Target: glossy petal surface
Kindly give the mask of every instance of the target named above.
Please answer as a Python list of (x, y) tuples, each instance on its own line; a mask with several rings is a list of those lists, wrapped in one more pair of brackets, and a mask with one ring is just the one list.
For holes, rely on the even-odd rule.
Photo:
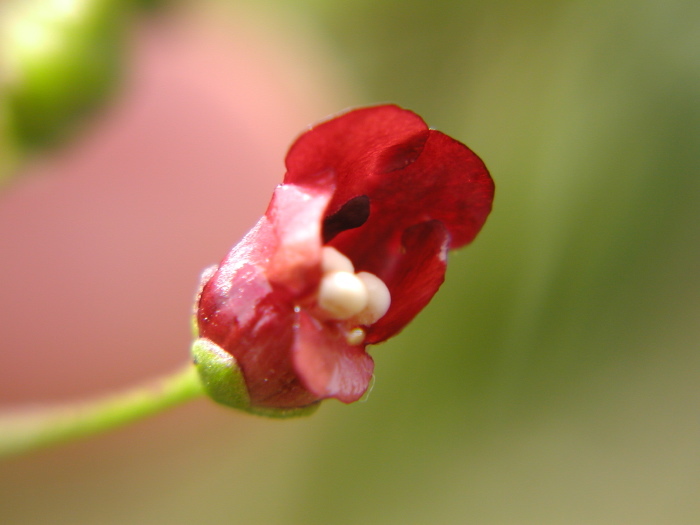
[(334, 397), (346, 403), (357, 401), (365, 392), (371, 379), (374, 367), (373, 359), (361, 347), (348, 345), (340, 331), (325, 326), (306, 312), (301, 310), (295, 330), (295, 340), (292, 350), (296, 367), (308, 389), (320, 398)]

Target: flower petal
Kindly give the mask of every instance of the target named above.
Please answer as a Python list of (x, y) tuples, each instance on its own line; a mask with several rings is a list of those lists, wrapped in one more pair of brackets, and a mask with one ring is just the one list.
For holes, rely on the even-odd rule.
[(363, 346), (349, 346), (342, 332), (319, 321), (302, 309), (298, 314), (293, 351), (294, 365), (302, 381), (310, 391), (320, 398), (336, 398), (345, 403), (350, 403), (359, 400), (367, 389), (373, 373), (374, 365), (372, 358), (365, 352)]
[(276, 189), (266, 214), (272, 226), (276, 240), (276, 249), (272, 250), (267, 273), (270, 282), (284, 287), (294, 295), (300, 295), (317, 285), (320, 278), (321, 234), (324, 213), (335, 188), (333, 182), (334, 178), (332, 172), (327, 171), (322, 174), (324, 184), (317, 187), (305, 187), (293, 184), (280, 185)]
[[(374, 181), (380, 174), (406, 165), (419, 155), (428, 129), (424, 121), (414, 113), (394, 105), (385, 105), (354, 110), (317, 125), (299, 137), (291, 147), (285, 160), (287, 171), (284, 182), (309, 186), (318, 186), (324, 183), (320, 175), (326, 170), (333, 169), (337, 178), (335, 195), (327, 214), (335, 213), (345, 202), (354, 197), (367, 194), (374, 185)], [(394, 155), (387, 158), (387, 151), (394, 151)]]
[(418, 314), (428, 303), (444, 281), (449, 235), (442, 223), (438, 221), (429, 221), (408, 228), (404, 233), (402, 239), (402, 255), (398, 257), (397, 262), (384, 279), (391, 293), (391, 305), (387, 313), (373, 325), (367, 328), (366, 343), (371, 344), (383, 341), (396, 334)]
[[(450, 234), (450, 250), (470, 243), (480, 230), (491, 210), (494, 193), (494, 184), (482, 160), (465, 145), (438, 131), (431, 130), (420, 157), (406, 168), (392, 173), (392, 181), (383, 185), (384, 194), (380, 202), (386, 202), (388, 207), (378, 212), (386, 220), (399, 219), (402, 214), (415, 216), (420, 214), (427, 219), (438, 220), (444, 224)], [(409, 224), (414, 221), (404, 220)]]
[(372, 188), (368, 193), (370, 200), (370, 216), (361, 227), (341, 232), (329, 243), (350, 258), (358, 270), (370, 271), (385, 280), (386, 265), (390, 264), (400, 249), (400, 237), (405, 229), (416, 224), (430, 220), (437, 220), (443, 223), (450, 235), (450, 249), (456, 248), (471, 242), (483, 225), (490, 211), (493, 197), (493, 183), (488, 173), (478, 157), (460, 143), (437, 131), (431, 131), (420, 156), (405, 168), (384, 174), (384, 185)]
[(418, 115), (393, 105), (386, 105), (355, 110), (318, 125), (299, 137), (290, 149), (286, 159), (287, 172), (284, 182), (322, 187), (324, 170), (333, 170), (336, 175), (336, 190), (326, 215), (335, 213), (352, 198), (365, 194), (370, 200), (370, 218), (361, 230), (366, 232), (364, 245), (375, 245), (374, 235), (387, 236), (377, 231), (390, 229), (396, 231), (426, 220), (436, 219), (444, 223), (451, 235), (451, 249), (470, 243), (481, 228), (491, 209), (494, 185), (482, 161), (466, 146), (442, 133), (429, 129)]

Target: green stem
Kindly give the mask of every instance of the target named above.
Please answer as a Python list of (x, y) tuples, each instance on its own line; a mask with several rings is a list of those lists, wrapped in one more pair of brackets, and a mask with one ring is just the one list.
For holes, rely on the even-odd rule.
[(11, 414), (0, 414), (0, 457), (13, 455), (89, 436), (115, 428), (159, 412), (194, 398), (204, 393), (195, 367), (190, 364), (186, 368), (152, 383), (101, 399), (73, 404), (62, 405), (23, 412), (15, 412)]

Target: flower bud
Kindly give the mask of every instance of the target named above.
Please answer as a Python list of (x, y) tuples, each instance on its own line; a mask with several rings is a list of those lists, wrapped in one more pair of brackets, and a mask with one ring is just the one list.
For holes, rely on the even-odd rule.
[(444, 280), (448, 249), (463, 246), (476, 236), (491, 209), (494, 185), (482, 161), (464, 145), (430, 128), (415, 114), (392, 105), (354, 110), (311, 129), (299, 137), (287, 154), (285, 182), (277, 188), (264, 216), (217, 267), (205, 272), (195, 307), (197, 335), (192, 352), (207, 392), (218, 402), (259, 414), (284, 417), (311, 413), (323, 399), (334, 398), (346, 404), (361, 400), (372, 381), (375, 366), (366, 346), (381, 342), (400, 332), (428, 303)]
[(16, 0), (6, 5), (0, 23), (0, 91), (6, 99), (9, 122), (20, 148), (30, 149), (50, 144), (78, 123), (81, 117), (96, 106), (114, 85), (117, 72), (121, 43), (124, 3), (107, 0)]

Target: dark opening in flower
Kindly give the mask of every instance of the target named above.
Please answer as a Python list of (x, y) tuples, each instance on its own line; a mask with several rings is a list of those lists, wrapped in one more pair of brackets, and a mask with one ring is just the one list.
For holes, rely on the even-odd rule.
[[(482, 161), (464, 145), (438, 131), (429, 129), (419, 116), (392, 104), (355, 110), (315, 126), (297, 139), (287, 155), (285, 181), (276, 189), (265, 215), (219, 265), (205, 273), (195, 308), (198, 337), (193, 350), (205, 385), (214, 399), (251, 411), (273, 415), (297, 414), (331, 396), (347, 404), (363, 397), (372, 377), (374, 364), (365, 346), (381, 342), (396, 334), (424, 308), (444, 280), (448, 250), (472, 242), (490, 212), (495, 187)], [(223, 379), (215, 374), (210, 355), (229, 363), (233, 372)]]

